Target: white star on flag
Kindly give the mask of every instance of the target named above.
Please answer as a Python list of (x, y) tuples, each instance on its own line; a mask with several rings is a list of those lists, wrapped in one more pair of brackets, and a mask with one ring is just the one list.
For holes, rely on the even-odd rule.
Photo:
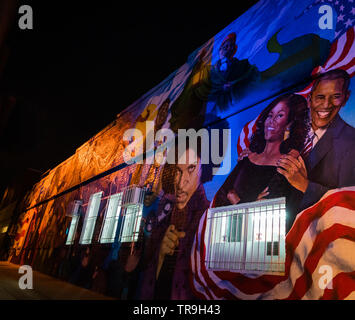
[(345, 26), (348, 27), (350, 27), (352, 24), (353, 20), (349, 19), (345, 22)]

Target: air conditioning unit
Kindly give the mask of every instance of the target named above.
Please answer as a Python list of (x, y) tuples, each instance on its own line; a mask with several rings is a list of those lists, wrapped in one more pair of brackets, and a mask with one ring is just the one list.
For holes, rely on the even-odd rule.
[(207, 218), (206, 235), (207, 253), (205, 262), (207, 269), (214, 270), (222, 270), (235, 271), (247, 274), (259, 273), (268, 274), (283, 274), (285, 270), (285, 258), (286, 254), (285, 245), (286, 213), (285, 198), (270, 199), (247, 203), (209, 209)]
[(143, 204), (146, 188), (142, 188), (135, 185), (131, 185), (133, 186), (129, 186), (123, 191), (122, 204), (123, 207), (135, 204), (135, 205), (139, 204)]

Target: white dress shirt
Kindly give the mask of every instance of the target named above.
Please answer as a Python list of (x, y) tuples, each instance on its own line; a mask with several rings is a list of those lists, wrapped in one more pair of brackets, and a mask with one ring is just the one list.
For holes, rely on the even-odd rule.
[(318, 129), (314, 131), (312, 127), (310, 132), (312, 137), (312, 144), (313, 142), (312, 148), (314, 148), (314, 147), (325, 133), (326, 132), (328, 127), (324, 128), (318, 128)]

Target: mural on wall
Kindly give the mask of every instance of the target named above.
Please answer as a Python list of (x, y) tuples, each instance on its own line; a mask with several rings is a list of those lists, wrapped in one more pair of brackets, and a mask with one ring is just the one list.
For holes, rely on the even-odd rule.
[[(74, 155), (51, 171), (35, 186), (24, 202), (27, 209), (20, 217), (11, 257), (12, 262), (31, 264), (36, 268), (81, 286), (122, 299), (283, 299), (354, 298), (355, 287), (352, 280), (340, 287), (339, 282), (351, 279), (354, 271), (353, 256), (345, 253), (354, 251), (354, 200), (355, 173), (353, 163), (355, 145), (354, 83), (352, 78), (355, 72), (354, 25), (354, 9), (351, 1), (278, 0), (278, 4), (261, 1), (190, 55), (184, 65), (120, 114), (116, 120), (78, 149)], [(206, 256), (210, 254), (207, 225), (207, 209), (226, 208), (280, 197), (286, 198), (286, 259), (284, 275), (266, 274), (250, 275), (228, 267), (214, 270), (206, 266)], [(129, 186), (146, 187), (137, 240), (121, 243), (118, 238), (123, 222), (117, 218), (117, 230), (109, 244), (100, 242), (104, 223), (109, 213), (111, 196), (119, 193)], [(206, 129), (209, 149), (218, 146), (221, 163), (203, 163), (202, 141), (198, 140), (196, 149), (191, 142), (176, 159), (186, 156), (186, 162), (172, 164), (147, 161), (149, 154), (165, 143), (165, 139), (146, 144), (161, 129), (168, 129), (176, 135), (179, 129)], [(79, 240), (89, 212), (90, 195), (102, 191), (91, 243), (80, 244)], [(142, 163), (125, 165), (123, 156), (131, 142), (140, 144), (145, 155)], [(72, 220), (69, 209), (74, 200), (82, 200), (73, 242), (66, 244)], [(316, 288), (322, 273), (317, 271), (324, 263), (332, 268), (333, 287)], [(238, 219), (231, 218), (221, 241), (229, 244), (240, 242), (231, 232), (237, 229)], [(123, 141), (126, 129), (139, 129), (143, 134), (141, 141)], [(212, 141), (212, 129), (228, 130), (227, 140)], [(228, 162), (231, 168), (226, 173), (222, 170)], [(118, 216), (127, 214), (127, 209), (122, 209)], [(116, 168), (105, 175), (94, 177)], [(340, 260), (330, 258), (338, 255)]]

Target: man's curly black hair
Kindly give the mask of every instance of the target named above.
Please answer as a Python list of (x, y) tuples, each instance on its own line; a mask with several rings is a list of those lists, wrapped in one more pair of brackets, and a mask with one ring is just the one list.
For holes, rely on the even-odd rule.
[(283, 154), (289, 153), (292, 148), (301, 152), (304, 146), (310, 126), (309, 110), (307, 105), (307, 101), (303, 96), (292, 93), (288, 93), (280, 96), (274, 100), (262, 111), (256, 124), (256, 130), (251, 139), (250, 148), (251, 152), (261, 153), (264, 151), (266, 144), (264, 133), (264, 124), (267, 117), (270, 112), (278, 103), (283, 102), (289, 109), (288, 123), (291, 122), (290, 133), (288, 138), (281, 143), (280, 148), (280, 153)]
[[(217, 151), (219, 156), (222, 156), (224, 147), (223, 142), (223, 129), (229, 129), (229, 125), (228, 122), (213, 114), (207, 113), (205, 116), (205, 123), (212, 123), (211, 127), (207, 125), (204, 127), (202, 126), (191, 128), (197, 131), (201, 129), (207, 130), (209, 158), (211, 155), (211, 149), (212, 147), (216, 148), (216, 145), (212, 145), (211, 132), (212, 129), (219, 129), (218, 140), (218, 149)], [(162, 188), (165, 193), (174, 193), (174, 180), (175, 170), (176, 164), (165, 163), (162, 173)], [(208, 162), (209, 163), (201, 164), (201, 171), (200, 184), (203, 184), (212, 180), (213, 178), (213, 168), (216, 168), (220, 166), (220, 164), (217, 165), (213, 163), (210, 157)], [(195, 149), (197, 157), (201, 158), (202, 151), (203, 145), (202, 141), (199, 136), (197, 140), (196, 149)], [(178, 163), (178, 134), (175, 139), (175, 163)], [(186, 141), (186, 150), (194, 147), (188, 138)]]

